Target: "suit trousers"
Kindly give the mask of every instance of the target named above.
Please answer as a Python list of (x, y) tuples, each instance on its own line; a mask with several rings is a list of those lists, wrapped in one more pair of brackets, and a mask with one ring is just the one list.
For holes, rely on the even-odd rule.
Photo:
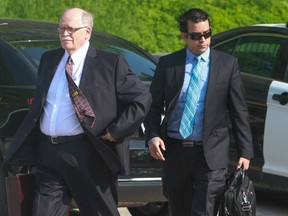
[(64, 216), (68, 209), (72, 198), (74, 199), (79, 209), (82, 216), (119, 216), (117, 205), (117, 176), (113, 176), (104, 161), (100, 158), (92, 145), (87, 138), (84, 136), (75, 140), (58, 144), (54, 144), (44, 139), (38, 145), (37, 165), (36, 180), (36, 195), (33, 208), (33, 216)]
[(163, 184), (163, 192), (169, 203), (171, 215), (174, 216), (216, 216), (224, 190), (227, 173), (227, 169), (211, 170), (208, 168), (203, 151), (203, 146), (185, 147), (181, 146), (181, 144), (169, 143), (165, 142), (166, 146), (165, 157), (165, 161), (163, 165), (163, 174), (162, 178)]

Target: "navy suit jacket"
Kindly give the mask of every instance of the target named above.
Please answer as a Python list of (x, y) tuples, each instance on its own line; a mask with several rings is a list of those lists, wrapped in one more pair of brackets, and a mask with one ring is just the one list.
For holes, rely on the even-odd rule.
[[(87, 128), (82, 125), (85, 133), (99, 154), (111, 170), (112, 174), (129, 174), (130, 165), (129, 160), (129, 144), (127, 137), (135, 132), (143, 121), (148, 112), (151, 102), (151, 97), (148, 90), (130, 69), (125, 59), (121, 55), (113, 53), (97, 50), (90, 45), (86, 57), (79, 87), (89, 102), (96, 116), (96, 122), (92, 128)], [(9, 149), (5, 159), (4, 164), (17, 165), (35, 165), (36, 147), (40, 137), (39, 122), (49, 87), (61, 59), (64, 54), (64, 49), (60, 49), (46, 52), (42, 56), (38, 72), (38, 80), (32, 106), (28, 114), (15, 135), (14, 141)], [(105, 133), (107, 128), (117, 142), (104, 142), (98, 138)]]
[[(216, 50), (211, 49), (210, 69), (204, 110), (203, 143), (204, 155), (209, 168), (213, 170), (227, 167), (228, 163), (229, 144), (230, 144), (229, 138), (227, 109), (229, 111), (232, 124), (234, 129), (238, 152), (239, 156), (253, 158), (253, 151), (252, 138), (250, 130), (249, 117), (247, 106), (245, 100), (244, 87), (240, 75), (238, 63), (237, 59), (232, 56)], [(153, 101), (148, 115), (145, 121), (146, 135), (146, 143), (152, 138), (158, 136), (165, 139), (167, 122), (177, 102), (184, 81), (186, 57), (186, 48), (169, 55), (161, 57), (157, 66), (155, 75), (150, 88)], [(165, 118), (161, 122), (161, 114), (165, 113)]]

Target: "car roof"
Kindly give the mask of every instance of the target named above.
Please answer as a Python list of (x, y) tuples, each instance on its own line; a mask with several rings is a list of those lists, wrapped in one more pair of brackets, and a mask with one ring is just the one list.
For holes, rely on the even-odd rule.
[(244, 26), (231, 29), (221, 32), (215, 35), (223, 34), (227, 32), (262, 32), (273, 33), (288, 34), (288, 29), (287, 24), (281, 23), (283, 24), (259, 24)]
[(288, 29), (287, 24), (282, 23), (284, 24), (258, 24), (240, 27), (232, 29), (231, 29), (212, 35), (211, 45), (212, 47), (216, 44), (218, 44), (222, 41), (227, 39), (231, 40), (238, 37), (245, 35), (252, 35), (267, 34), (271, 36), (276, 36), (274, 35), (281, 36), (287, 38), (288, 36)]
[(0, 38), (9, 42), (27, 40), (37, 40), (46, 39), (44, 40), (50, 39), (54, 39), (54, 40), (58, 38), (57, 25), (56, 23), (52, 23), (40, 21), (30, 20), (21, 19), (5, 18), (0, 18)]
[[(39, 41), (43, 40), (47, 41), (52, 40), (59, 40), (59, 35), (57, 29), (58, 23), (36, 20), (27, 19), (5, 18), (0, 18), (0, 38), (11, 43), (18, 41), (28, 41), (33, 40)], [(116, 40), (119, 43), (124, 42), (139, 49), (139, 47), (132, 43), (124, 39), (110, 34), (105, 32), (101, 32), (93, 29), (93, 35), (97, 37), (107, 37), (112, 40)]]
[(256, 26), (269, 27), (278, 28), (282, 28), (287, 29), (288, 27), (288, 23), (284, 24), (283, 23), (280, 23), (276, 24), (256, 24), (252, 26)]

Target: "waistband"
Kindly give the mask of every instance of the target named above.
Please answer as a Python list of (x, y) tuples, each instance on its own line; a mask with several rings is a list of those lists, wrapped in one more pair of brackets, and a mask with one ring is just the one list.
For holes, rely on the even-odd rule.
[(84, 133), (81, 133), (83, 134), (79, 134), (70, 136), (50, 136), (43, 134), (43, 138), (47, 141), (53, 144), (58, 144), (72, 141), (80, 138), (84, 136)]
[(182, 146), (183, 147), (189, 147), (202, 146), (203, 144), (203, 142), (202, 141), (188, 140), (183, 140), (167, 137), (166, 136), (165, 142), (167, 142), (169, 144), (173, 144), (173, 145), (177, 144)]

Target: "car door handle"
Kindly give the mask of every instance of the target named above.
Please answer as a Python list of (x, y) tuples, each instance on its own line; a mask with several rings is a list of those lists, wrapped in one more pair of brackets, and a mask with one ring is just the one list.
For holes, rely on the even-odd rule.
[(280, 101), (278, 102), (282, 105), (286, 105), (288, 102), (288, 92), (284, 92), (281, 94), (274, 94), (272, 97), (273, 100)]

